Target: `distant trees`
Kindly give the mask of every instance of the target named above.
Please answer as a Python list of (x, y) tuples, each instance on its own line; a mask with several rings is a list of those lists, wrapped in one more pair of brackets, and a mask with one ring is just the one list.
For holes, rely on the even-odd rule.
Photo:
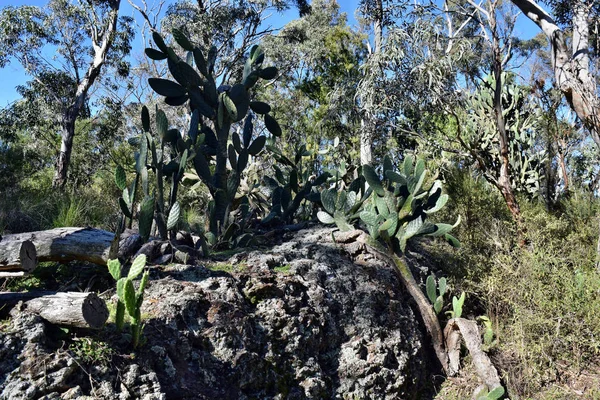
[[(67, 0), (51, 0), (44, 9), (32, 6), (6, 7), (0, 11), (0, 68), (13, 61), (18, 62), (39, 86), (43, 87), (45, 94), (57, 108), (61, 139), (61, 143), (56, 162), (56, 169), (53, 183), (54, 187), (64, 187), (67, 180), (77, 120), (86, 107), (91, 88), (101, 75), (103, 66), (107, 64), (115, 68), (115, 75), (126, 76), (130, 66), (122, 58), (130, 52), (130, 41), (134, 34), (130, 27), (131, 18), (118, 18), (120, 0), (91, 0), (75, 4)], [(59, 89), (48, 79), (49, 74), (60, 76), (66, 86)]]
[[(279, 76), (276, 82), (264, 89), (264, 94), (268, 97), (276, 112), (280, 122), (286, 129), (286, 146), (297, 147), (304, 143), (314, 153), (325, 144), (332, 143), (337, 136), (345, 159), (357, 160), (360, 153), (359, 139), (357, 134), (360, 124), (360, 115), (357, 102), (357, 85), (361, 78), (359, 66), (364, 61), (366, 54), (365, 37), (348, 25), (345, 15), (340, 12), (338, 3), (331, 0), (314, 0), (311, 5), (311, 13), (289, 23), (278, 33), (265, 38), (264, 45), (270, 58), (279, 69)], [(323, 156), (323, 161), (327, 160), (328, 156)]]

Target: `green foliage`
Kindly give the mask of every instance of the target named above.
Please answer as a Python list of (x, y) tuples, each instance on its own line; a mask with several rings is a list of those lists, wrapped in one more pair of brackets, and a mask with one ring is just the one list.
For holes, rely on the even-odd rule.
[(328, 0), (313, 0), (311, 4), (311, 12), (287, 24), (278, 34), (265, 37), (263, 43), (269, 55), (280, 70), (278, 84), (264, 88), (264, 96), (269, 99), (282, 126), (286, 127), (284, 146), (282, 152), (293, 155), (296, 149), (304, 144), (308, 150), (316, 153), (328, 142), (339, 136), (341, 152), (338, 159), (333, 153), (322, 155), (318, 161), (324, 167), (339, 165), (342, 159), (349, 163), (356, 159), (359, 147), (356, 133), (360, 123), (360, 115), (357, 111), (356, 89), (361, 73), (358, 67), (367, 54), (365, 35), (349, 26), (346, 16), (340, 10), (339, 2)]
[(521, 205), (527, 231), (528, 247), (521, 249), (516, 245), (509, 215), (497, 190), (480, 178), (474, 178), (467, 170), (446, 175), (446, 188), (452, 200), (438, 215), (443, 218), (460, 212), (464, 217), (457, 230), (461, 240), (461, 249), (449, 253), (446, 247), (431, 243), (429, 249), (432, 260), (463, 291), (470, 294), (469, 308), (480, 314), (485, 313), (494, 323), (494, 332), (490, 331), (491, 325), (484, 321), (483, 338), (485, 346), (493, 346), (495, 355), (511, 357), (515, 364), (501, 371), (508, 377), (506, 389), (511, 398), (559, 399), (570, 397), (570, 389), (559, 389), (552, 384), (563, 374), (580, 374), (582, 370), (591, 372), (600, 349), (595, 339), (600, 333), (595, 317), (600, 311), (600, 303), (596, 290), (600, 285), (600, 276), (595, 266), (595, 247), (598, 239), (597, 200), (582, 191), (574, 191), (570, 198), (559, 200), (558, 211), (549, 212), (543, 203), (523, 201)]
[(112, 359), (114, 352), (114, 350), (105, 342), (88, 337), (76, 337), (69, 346), (69, 350), (73, 353), (76, 358), (85, 364), (98, 366), (101, 365), (108, 365)]
[[(271, 194), (271, 208), (269, 214), (261, 221), (265, 223), (278, 222), (291, 223), (295, 217), (302, 217), (297, 214), (304, 214), (305, 218), (310, 215), (310, 207), (306, 206), (308, 201), (318, 201), (319, 195), (317, 188), (325, 183), (332, 176), (327, 172), (323, 172), (317, 177), (311, 176), (311, 172), (303, 161), (303, 158), (309, 157), (313, 154), (306, 150), (306, 146), (302, 145), (296, 150), (293, 161), (287, 157), (277, 148), (269, 145), (268, 149), (277, 163), (273, 165), (274, 177), (266, 176), (262, 178)], [(302, 206), (303, 213), (298, 212)]]
[[(188, 160), (193, 162), (197, 178), (206, 185), (212, 198), (208, 206), (210, 242), (226, 242), (242, 234), (242, 224), (231, 220), (229, 214), (249, 200), (236, 197), (244, 171), (248, 165), (249, 157), (257, 155), (265, 145), (266, 137), (262, 136), (253, 139), (254, 116), (250, 110), (255, 109), (263, 115), (265, 127), (274, 136), (281, 136), (281, 128), (275, 119), (269, 114), (270, 106), (263, 103), (251, 103), (252, 90), (259, 78), (270, 79), (278, 72), (274, 67), (263, 68), (264, 52), (260, 46), (253, 46), (243, 68), (241, 83), (216, 87), (214, 65), (217, 49), (211, 46), (207, 55), (203, 49), (193, 45), (182, 30), (173, 30), (177, 43), (189, 52), (185, 61), (176, 55), (175, 51), (165, 43), (158, 33), (154, 33), (153, 38), (160, 51), (150, 52), (154, 58), (166, 58), (169, 70), (175, 81), (153, 78), (149, 80), (150, 86), (159, 94), (165, 96), (165, 103), (173, 105), (189, 104), (192, 114), (188, 140), (183, 140), (179, 131), (169, 130), (165, 115), (157, 111), (157, 130), (163, 139), (162, 148), (167, 140), (179, 154), (180, 164), (163, 163), (162, 158), (158, 159), (154, 148), (160, 147), (149, 142), (152, 153), (152, 168), (159, 173), (165, 173), (165, 164), (173, 176), (170, 199), (171, 209), (176, 203), (177, 186), (185, 171), (185, 164)], [(161, 208), (161, 185), (158, 183), (157, 224), (160, 231), (165, 213)], [(232, 132), (232, 127), (243, 120), (243, 131), (241, 136), (236, 132)], [(178, 214), (173, 210), (173, 219)]]
[(78, 199), (70, 196), (64, 203), (59, 203), (58, 215), (53, 220), (53, 226), (57, 228), (60, 227), (70, 227), (85, 226), (85, 205), (83, 199)]
[(447, 287), (445, 278), (440, 278), (437, 289), (436, 286), (435, 278), (433, 275), (429, 275), (426, 281), (426, 292), (428, 297), (434, 308), (434, 311), (438, 314), (440, 313), (443, 307), (443, 297), (446, 292)]
[[(121, 277), (121, 263), (117, 260), (108, 260), (108, 266), (109, 272), (113, 278), (117, 281), (117, 305), (115, 317), (116, 330), (120, 332), (123, 328), (126, 310), (130, 318), (130, 322), (132, 342), (133, 347), (137, 348), (140, 342), (143, 326), (141, 319), (141, 308), (143, 300), (144, 291), (149, 278), (149, 272), (144, 270), (146, 263), (146, 255), (139, 255), (132, 263), (127, 277)], [(137, 291), (134, 286), (133, 282), (141, 273), (142, 275)]]

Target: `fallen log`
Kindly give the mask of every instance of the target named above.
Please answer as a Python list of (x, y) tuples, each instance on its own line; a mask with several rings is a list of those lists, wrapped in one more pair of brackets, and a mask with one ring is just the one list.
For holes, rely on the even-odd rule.
[(481, 348), (481, 339), (478, 327), (476, 322), (462, 318), (453, 318), (447, 322), (444, 332), (450, 367), (453, 371), (459, 371), (460, 367), (460, 358), (461, 336), (472, 358), (472, 362), (475, 368), (477, 374), (485, 386), (486, 391), (493, 390), (501, 386), (500, 378), (496, 369), (485, 352)]
[(81, 328), (86, 328), (99, 329), (104, 325), (109, 316), (109, 312), (105, 302), (98, 297), (96, 293), (68, 292), (0, 292), (0, 306), (8, 305), (10, 307), (23, 300), (23, 310), (36, 314), (53, 324)]
[(15, 243), (32, 242), (36, 249), (38, 262), (53, 261), (64, 262), (76, 260), (89, 262), (101, 265), (106, 265), (108, 259), (113, 259), (117, 257), (118, 249), (117, 237), (113, 233), (93, 228), (85, 228), (70, 227), (66, 228), (57, 228), (49, 230), (6, 235), (0, 239), (0, 254), (5, 249), (17, 248)]
[(11, 241), (5, 242), (3, 238), (0, 238), (0, 278), (13, 277), (19, 277), (27, 275), (35, 269), (38, 261), (37, 256), (37, 252), (34, 244), (30, 240), (20, 241)]

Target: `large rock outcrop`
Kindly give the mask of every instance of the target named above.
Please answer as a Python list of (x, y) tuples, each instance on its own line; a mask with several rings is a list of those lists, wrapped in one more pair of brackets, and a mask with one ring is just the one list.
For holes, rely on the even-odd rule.
[(365, 259), (357, 246), (343, 247), (333, 242), (331, 229), (314, 228), (282, 236), (280, 243), (268, 248), (239, 253), (212, 269), (201, 266), (172, 265), (153, 269), (142, 312), (146, 322), (144, 333), (146, 343), (132, 355), (110, 326), (92, 340), (104, 341), (114, 348), (110, 359), (99, 363), (82, 363), (62, 340), (50, 337), (46, 331), (54, 329), (38, 318), (13, 310), (13, 317), (0, 333), (0, 399), (69, 399), (73, 398), (130, 399), (412, 399), (429, 398), (431, 366), (423, 330), (393, 269), (372, 259)]

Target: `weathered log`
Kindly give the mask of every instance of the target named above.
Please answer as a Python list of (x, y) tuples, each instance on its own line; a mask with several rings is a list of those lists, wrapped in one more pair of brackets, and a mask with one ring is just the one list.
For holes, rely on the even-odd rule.
[(72, 327), (97, 329), (103, 326), (108, 318), (109, 312), (105, 302), (98, 297), (96, 293), (68, 292), (0, 292), (0, 306), (9, 305), (14, 305), (20, 301), (24, 301), (24, 310), (38, 315), (53, 324)]
[(25, 276), (36, 268), (38, 260), (35, 246), (31, 241), (27, 240), (21, 242), (17, 241), (9, 241), (5, 242), (4, 238), (0, 238), (0, 278)]
[(460, 318), (454, 318), (449, 320), (444, 330), (445, 341), (449, 359), (450, 368), (458, 372), (460, 368), (460, 351), (461, 335), (471, 356), (477, 374), (485, 385), (488, 391), (490, 391), (502, 385), (497, 371), (487, 355), (481, 348), (481, 339), (476, 321)]
[(39, 262), (50, 261), (66, 262), (75, 260), (80, 261), (86, 261), (101, 265), (106, 265), (108, 259), (113, 259), (117, 257), (118, 249), (118, 243), (117, 238), (113, 233), (102, 230), (91, 228), (83, 228), (69, 227), (67, 228), (57, 228), (49, 230), (7, 235), (0, 240), (0, 249), (10, 246), (15, 242), (20, 243), (28, 240), (32, 242), (37, 252), (37, 258)]

